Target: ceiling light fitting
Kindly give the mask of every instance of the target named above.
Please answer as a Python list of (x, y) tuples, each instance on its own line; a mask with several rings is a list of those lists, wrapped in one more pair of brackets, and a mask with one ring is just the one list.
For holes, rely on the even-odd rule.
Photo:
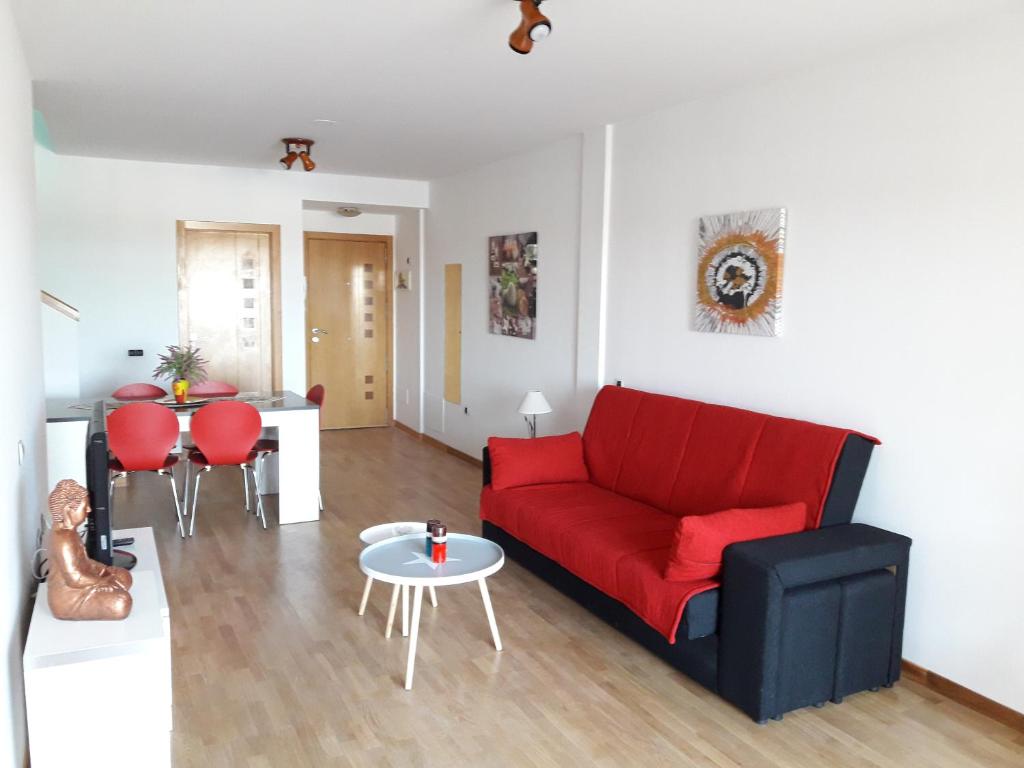
[(546, 38), (551, 33), (551, 21), (538, 9), (543, 0), (518, 0), (522, 17), (519, 25), (509, 38), (509, 44), (513, 51), (524, 55), (530, 53), (534, 44)]
[(301, 138), (285, 138), (281, 140), (286, 146), (286, 155), (279, 161), (284, 168), (290, 170), (296, 160), (300, 160), (305, 171), (309, 172), (315, 169), (316, 165), (310, 156), (310, 149), (314, 143), (313, 140)]
[(352, 218), (356, 217), (362, 214), (362, 210), (356, 207), (340, 207), (336, 210), (338, 214), (343, 217)]

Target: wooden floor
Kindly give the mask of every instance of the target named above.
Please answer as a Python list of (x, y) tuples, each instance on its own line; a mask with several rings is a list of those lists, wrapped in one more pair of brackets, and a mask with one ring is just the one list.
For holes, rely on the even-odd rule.
[(513, 563), (488, 580), (505, 650), (495, 653), (476, 584), (440, 589), (437, 610), (424, 603), (414, 691), (402, 687), (407, 640), (397, 631), (387, 642), (383, 636), (390, 587), (376, 584), (365, 617), (355, 615), (364, 581), (357, 565), (359, 530), (375, 522), (436, 517), (449, 521), (451, 531), (478, 532), (479, 470), (391, 428), (323, 433), (322, 480), (326, 511), (321, 522), (277, 527), (271, 496), (268, 532), (243, 511), (240, 472), (220, 469), (204, 482), (194, 539), (178, 539), (165, 485), (156, 476), (137, 476), (119, 497), (118, 526), (154, 525), (171, 607), (174, 672), (174, 766), (302, 767), (307, 766), (790, 766), (946, 766), (960, 768), (1024, 765), (1024, 736), (908, 681), (888, 690), (851, 696), (842, 704), (788, 714), (782, 722), (761, 726), (657, 659)]

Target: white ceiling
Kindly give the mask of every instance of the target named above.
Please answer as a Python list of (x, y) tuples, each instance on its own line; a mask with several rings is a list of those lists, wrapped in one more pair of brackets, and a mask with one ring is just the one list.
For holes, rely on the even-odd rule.
[[(960, 23), (1013, 5), (1017, 0), (552, 0), (541, 8), (552, 20), (553, 34), (526, 57), (510, 52), (506, 39), (518, 22), (518, 5), (510, 0), (161, 0), (14, 0), (33, 79), (37, 106), (46, 117), (55, 149), (60, 153), (271, 168), (282, 153), (278, 138), (293, 134), (316, 139), (313, 155), (322, 171), (414, 178), (440, 177), (592, 127), (707, 93), (811, 66), (850, 52), (912, 37), (923, 30)], [(337, 120), (333, 126), (313, 124), (318, 117)]]

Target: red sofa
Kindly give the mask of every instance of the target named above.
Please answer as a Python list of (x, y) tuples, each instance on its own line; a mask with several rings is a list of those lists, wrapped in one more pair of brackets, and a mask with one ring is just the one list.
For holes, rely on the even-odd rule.
[[(720, 580), (668, 581), (663, 576), (675, 528), (681, 516), (705, 514), (732, 508), (750, 508), (804, 502), (807, 508), (806, 531), (832, 526), (851, 530), (850, 521), (875, 439), (853, 431), (609, 385), (597, 394), (582, 439), (589, 482), (557, 483), (494, 490), (489, 483), (489, 457), (485, 449), (485, 482), (479, 507), (485, 535), (503, 545), (508, 553), (709, 687), (720, 689), (719, 640), (723, 591)], [(884, 685), (899, 676), (887, 658)], [(729, 546), (722, 580), (729, 580), (728, 552), (750, 544)], [(782, 714), (769, 708), (754, 715), (760, 720)], [(900, 543), (882, 558), (896, 559)], [(898, 635), (902, 637), (902, 609), (900, 605)], [(789, 541), (809, 534), (772, 538)]]

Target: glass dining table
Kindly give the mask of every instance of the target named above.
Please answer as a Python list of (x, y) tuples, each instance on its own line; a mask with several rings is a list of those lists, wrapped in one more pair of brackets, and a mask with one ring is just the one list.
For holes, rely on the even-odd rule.
[[(199, 398), (184, 404), (173, 403), (173, 398), (155, 400), (172, 408), (177, 414), (181, 434), (188, 432), (191, 414), (204, 405), (215, 400), (238, 400), (249, 402), (260, 412), (263, 428), (275, 428), (279, 446), (278, 454), (269, 458), (262, 474), (261, 494), (278, 494), (279, 521), (281, 525), (319, 520), (319, 407), (293, 391), (283, 390), (270, 393), (244, 393), (228, 398)], [(107, 414), (128, 402), (108, 398), (47, 399), (47, 478), (50, 489), (61, 479), (70, 478), (86, 485), (85, 451), (89, 422), (98, 402), (103, 400)]]

